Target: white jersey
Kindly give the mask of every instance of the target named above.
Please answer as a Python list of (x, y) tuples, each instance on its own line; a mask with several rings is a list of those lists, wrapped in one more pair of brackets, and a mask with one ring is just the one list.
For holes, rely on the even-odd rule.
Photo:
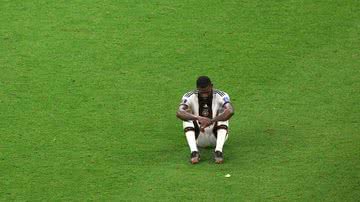
[(201, 116), (210, 118), (214, 118), (215, 117), (224, 111), (224, 106), (226, 103), (230, 103), (230, 99), (229, 95), (225, 92), (221, 91), (222, 90), (213, 89), (212, 98), (211, 100), (204, 102), (199, 99), (199, 95), (198, 90), (191, 91), (185, 94), (182, 98), (180, 105), (184, 105), (188, 106), (191, 111), (191, 113), (197, 116)]

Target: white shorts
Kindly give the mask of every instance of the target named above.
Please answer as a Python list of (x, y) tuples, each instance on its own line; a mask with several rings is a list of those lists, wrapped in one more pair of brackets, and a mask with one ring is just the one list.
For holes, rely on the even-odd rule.
[[(220, 121), (209, 126), (210, 127), (205, 128), (205, 131), (203, 132), (202, 133), (199, 129), (199, 125), (197, 121), (195, 122), (196, 124), (192, 121), (183, 121), (183, 127), (184, 129), (189, 128), (194, 128), (195, 132), (196, 140), (198, 146), (201, 147), (207, 147), (211, 146), (212, 147), (216, 146), (216, 132), (218, 132), (214, 130), (215, 125), (218, 126), (224, 125), (224, 126), (228, 127), (229, 125), (229, 121)], [(226, 141), (228, 137), (228, 135), (227, 133), (225, 140)]]

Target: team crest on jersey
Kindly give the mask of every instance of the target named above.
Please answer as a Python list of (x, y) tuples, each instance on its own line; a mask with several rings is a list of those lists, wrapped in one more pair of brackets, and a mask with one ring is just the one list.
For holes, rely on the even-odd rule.
[(181, 103), (186, 104), (187, 103), (187, 99), (183, 99), (183, 102)]
[(202, 116), (207, 117), (209, 114), (209, 108), (207, 104), (206, 103), (203, 107)]
[(230, 102), (229, 96), (228, 98), (227, 96), (223, 98), (223, 99), (225, 103)]

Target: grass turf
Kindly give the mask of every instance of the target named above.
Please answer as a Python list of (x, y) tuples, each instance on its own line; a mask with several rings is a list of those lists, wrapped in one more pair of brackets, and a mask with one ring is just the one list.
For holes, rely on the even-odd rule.
[[(194, 200), (227, 201), (252, 200), (356, 201), (360, 196), (360, 136), (360, 84), (360, 43), (359, 4), (356, 0), (332, 1), (183, 1), (60, 1), (28, 2), (3, 0), (0, 11), (0, 200), (25, 200), (34, 201), (133, 200), (172, 201)], [(202, 150), (202, 162), (195, 166), (188, 164), (189, 151), (182, 133), (181, 122), (174, 117), (182, 94), (194, 88), (196, 76), (205, 74), (211, 77), (216, 87), (229, 93), (237, 112), (231, 121), (230, 138), (225, 147), (225, 165), (216, 165), (212, 162), (210, 149)], [(224, 178), (229, 172), (232, 177)]]

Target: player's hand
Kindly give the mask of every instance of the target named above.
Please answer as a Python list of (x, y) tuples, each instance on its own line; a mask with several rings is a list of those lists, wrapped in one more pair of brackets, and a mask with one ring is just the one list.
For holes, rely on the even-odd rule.
[(203, 117), (199, 116), (198, 119), (198, 121), (200, 125), (200, 129), (203, 133), (204, 131), (204, 129), (212, 124), (211, 120), (209, 118), (205, 117)]

